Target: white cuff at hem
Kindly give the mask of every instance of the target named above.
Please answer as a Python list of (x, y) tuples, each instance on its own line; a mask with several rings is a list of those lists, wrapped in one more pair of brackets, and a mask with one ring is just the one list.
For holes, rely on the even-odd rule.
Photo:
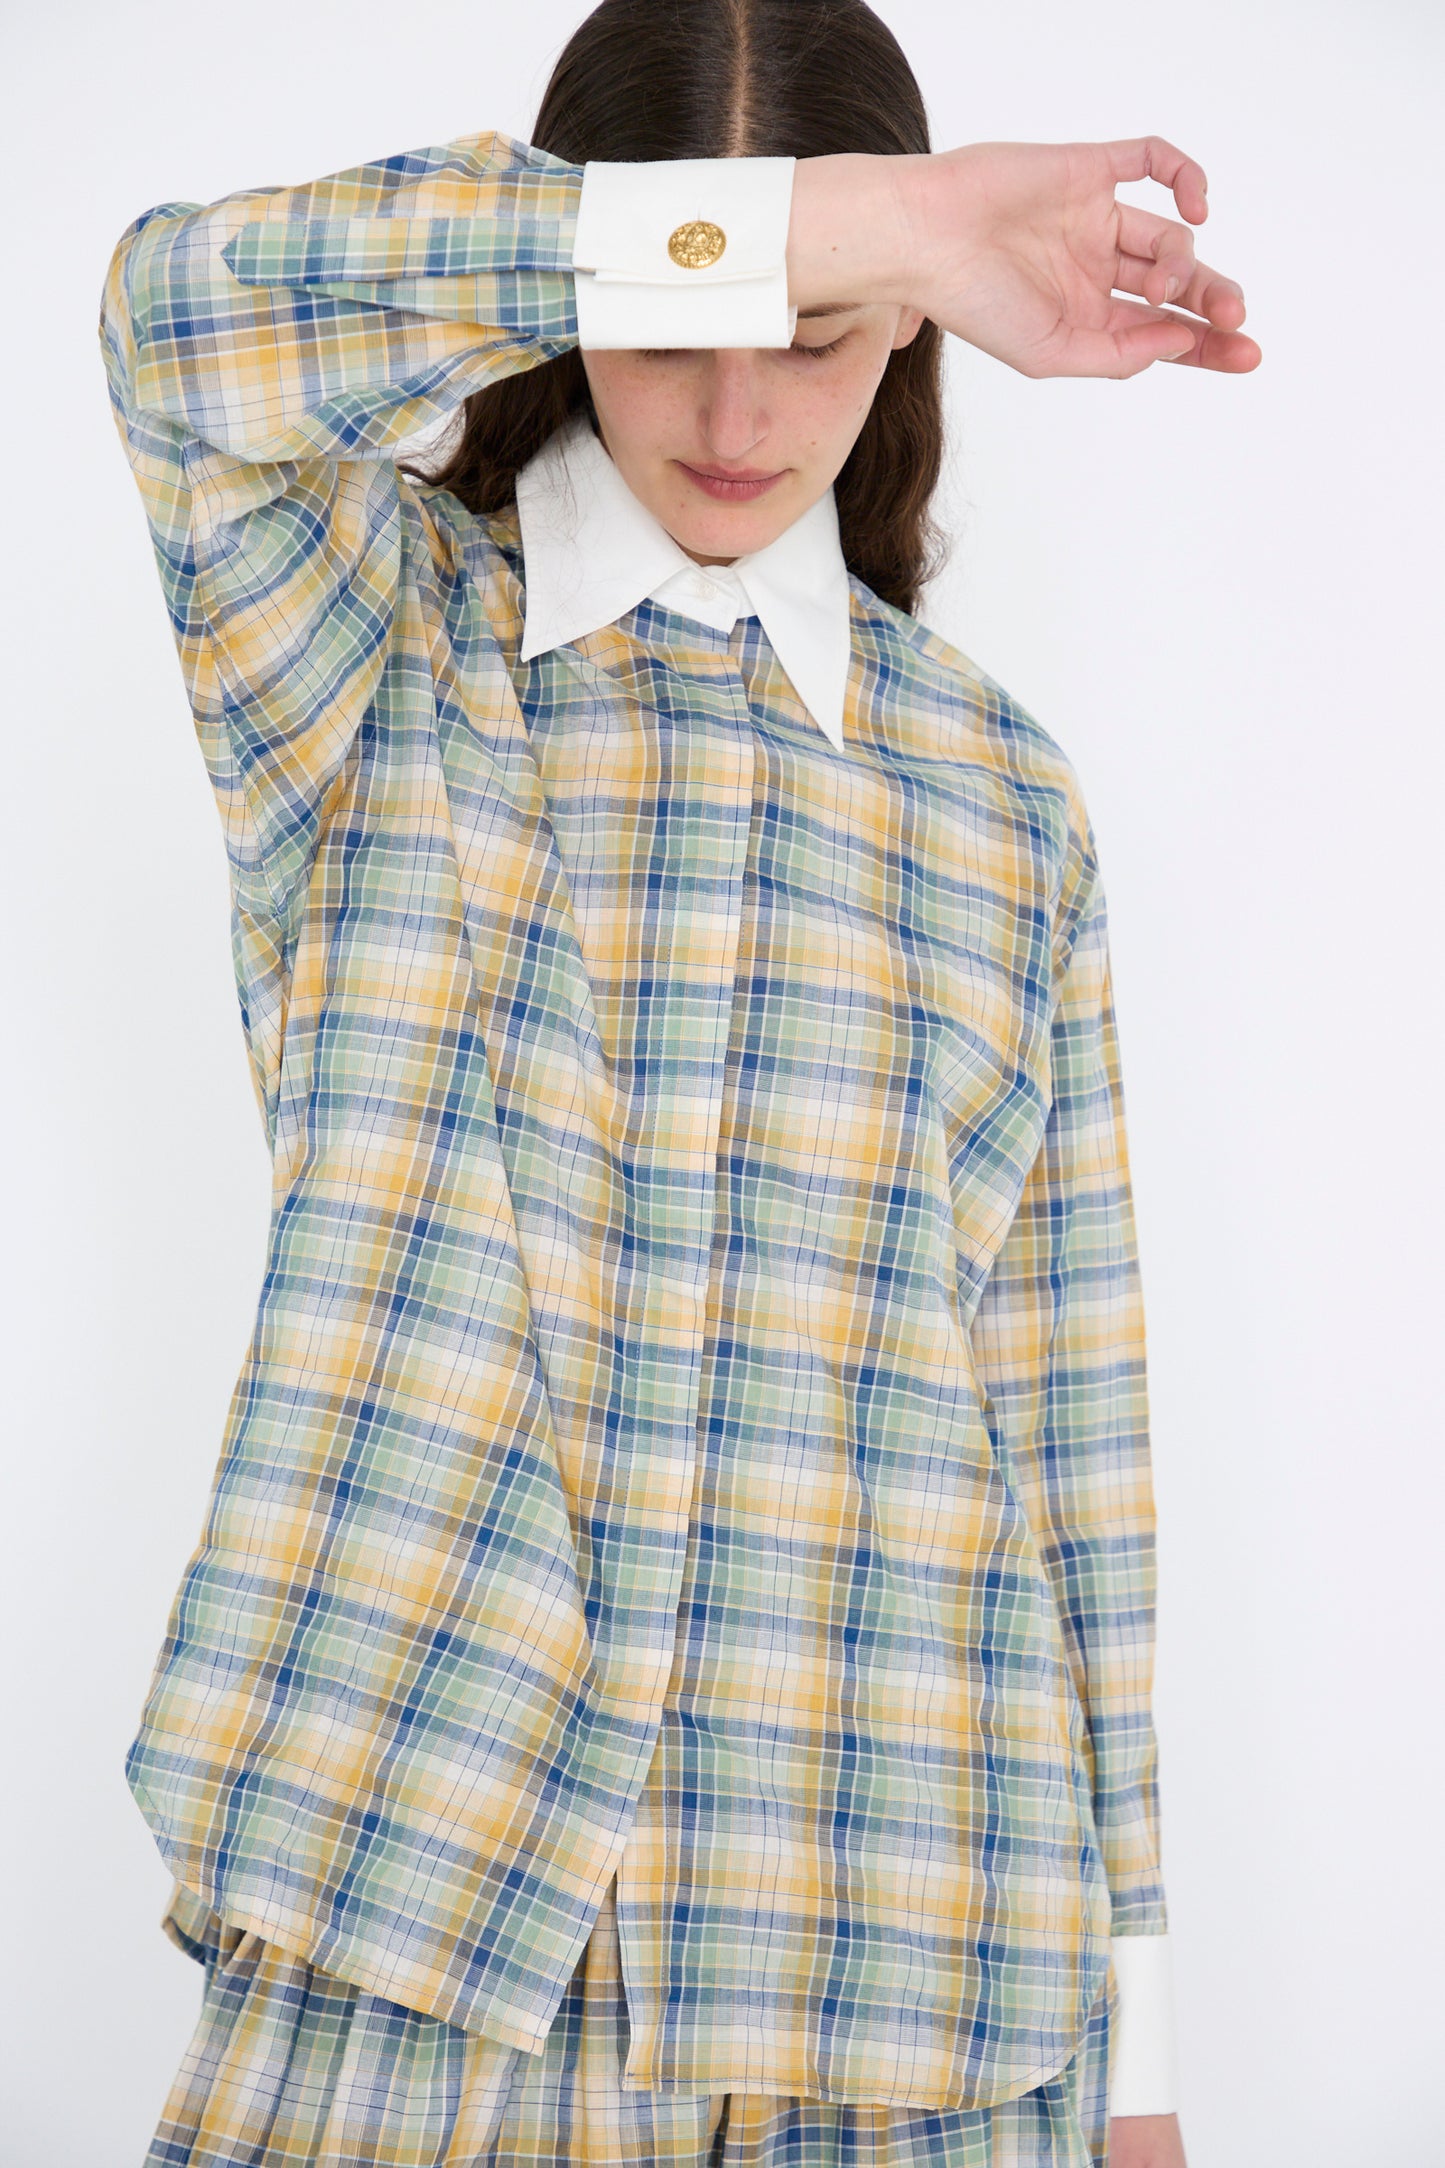
[[(585, 163), (573, 248), (579, 345), (584, 349), (629, 347), (784, 347), (791, 343), (797, 315), (787, 298), (786, 248), (795, 160), (791, 158), (726, 158), (619, 163), (596, 161)], [(694, 270), (675, 263), (667, 251), (669, 238), (679, 226), (704, 220), (720, 229), (726, 242), (716, 263)]]

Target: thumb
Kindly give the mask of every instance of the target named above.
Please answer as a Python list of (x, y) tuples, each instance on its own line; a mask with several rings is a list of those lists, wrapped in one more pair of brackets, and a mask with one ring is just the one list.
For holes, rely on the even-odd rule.
[(1110, 326), (1124, 376), (1131, 376), (1159, 361), (1177, 360), (1189, 354), (1195, 345), (1195, 335), (1188, 325), (1176, 318), (1162, 317), (1130, 308), (1125, 319)]

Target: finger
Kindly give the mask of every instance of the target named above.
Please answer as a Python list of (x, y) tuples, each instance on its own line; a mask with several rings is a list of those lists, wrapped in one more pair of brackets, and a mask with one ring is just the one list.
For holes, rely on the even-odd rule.
[(1210, 327), (1202, 331), (1190, 349), (1181, 355), (1161, 357), (1185, 365), (1223, 373), (1246, 373), (1258, 366), (1262, 359), (1262, 351), (1257, 342), (1242, 332), (1234, 332)]
[(1114, 304), (1104, 334), (1111, 340), (1120, 366), (1110, 373), (1125, 376), (1133, 375), (1159, 361), (1187, 359), (1196, 348), (1196, 334), (1183, 320), (1121, 301)]
[(1192, 224), (1200, 224), (1208, 217), (1207, 180), (1201, 165), (1176, 146), (1156, 134), (1141, 138), (1115, 140), (1103, 145), (1115, 184), (1151, 178), (1172, 190), (1180, 215)]
[(1224, 328), (1235, 329), (1242, 325), (1247, 313), (1240, 285), (1207, 265), (1196, 263), (1182, 292), (1159, 294), (1158, 268), (1152, 259), (1124, 255), (1119, 258), (1113, 282), (1115, 290), (1138, 295), (1157, 304), (1162, 300), (1173, 301), (1177, 306)]
[(1263, 356), (1256, 342), (1241, 332), (1203, 324), (1121, 300), (1114, 303), (1101, 336), (1113, 342), (1121, 365), (1115, 370), (1098, 372), (1128, 377), (1158, 361), (1167, 360), (1228, 373), (1243, 373), (1256, 367)]
[(1063, 375), (1085, 377), (1119, 378), (1132, 376), (1174, 353), (1191, 349), (1195, 335), (1181, 322), (1132, 302), (1112, 300), (1104, 323), (1097, 325), (1063, 324), (1031, 364), (1017, 364), (1026, 375), (1045, 377)]
[(1131, 205), (1118, 205), (1117, 238), (1121, 254), (1152, 261), (1158, 272), (1145, 291), (1146, 297), (1158, 305), (1178, 297), (1193, 277), (1196, 265), (1194, 237), (1189, 228)]

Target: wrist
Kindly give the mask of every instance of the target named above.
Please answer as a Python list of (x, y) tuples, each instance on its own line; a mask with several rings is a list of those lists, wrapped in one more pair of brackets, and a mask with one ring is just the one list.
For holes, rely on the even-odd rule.
[(907, 303), (920, 285), (925, 218), (922, 209), (930, 156), (857, 154), (799, 159), (795, 165), (787, 249), (789, 302), (799, 308), (816, 308), (831, 303)]

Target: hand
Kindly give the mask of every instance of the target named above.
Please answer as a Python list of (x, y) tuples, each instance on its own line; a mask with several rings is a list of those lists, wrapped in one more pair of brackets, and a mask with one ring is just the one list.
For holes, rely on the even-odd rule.
[(1028, 376), (1134, 376), (1157, 360), (1173, 359), (1228, 373), (1246, 373), (1263, 359), (1258, 343), (1238, 330), (1246, 312), (1239, 283), (1196, 261), (1190, 226), (1114, 200), (1117, 185), (1150, 177), (1169, 187), (1181, 216), (1197, 226), (1208, 216), (1205, 175), (1198, 163), (1157, 135), (1099, 144), (983, 143), (918, 158), (847, 156), (798, 161), (788, 253), (790, 298), (806, 307), (828, 300), (888, 301), (916, 308), (956, 335)]
[[(1205, 174), (1197, 162), (1158, 136), (1099, 144), (1044, 145), (1001, 143), (969, 146), (913, 165), (914, 217), (924, 219), (914, 250), (925, 276), (913, 300), (945, 328), (1030, 376), (1132, 376), (1159, 359), (1175, 359), (1239, 374), (1262, 359), (1258, 345), (1236, 329), (1246, 314), (1240, 285), (1196, 261), (1189, 227), (1114, 199), (1116, 185), (1151, 176), (1171, 189), (1181, 217), (1200, 225), (1208, 215)], [(1196, 321), (1163, 306), (1174, 298)]]
[(1112, 2117), (1109, 2130), (1108, 2168), (1187, 2168), (1177, 2114), (1173, 2113)]

